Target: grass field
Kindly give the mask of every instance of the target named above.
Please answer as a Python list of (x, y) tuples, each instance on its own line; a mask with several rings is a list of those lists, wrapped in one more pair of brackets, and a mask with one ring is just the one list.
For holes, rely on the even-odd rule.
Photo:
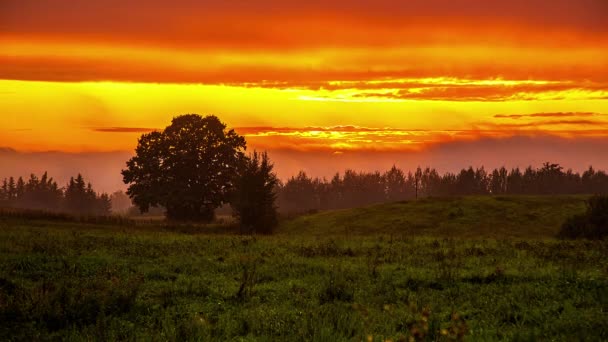
[(306, 340), (325, 341), (446, 340), (463, 338), (474, 341), (503, 340), (608, 340), (608, 243), (595, 241), (560, 241), (553, 238), (566, 216), (584, 211), (584, 197), (474, 197), (458, 199), (434, 199), (307, 215), (283, 223), (275, 236), (244, 236), (218, 233), (219, 229), (191, 228), (178, 233), (157, 225), (129, 227), (0, 218), (0, 340), (144, 340), (148, 341), (221, 340)]
[(570, 216), (584, 212), (587, 196), (500, 196), (496, 197), (480, 196), (457, 198), (435, 198), (379, 205), (363, 208), (331, 211), (300, 217), (285, 223), (281, 228), (281, 233), (315, 236), (325, 236), (329, 235), (348, 236), (384, 234), (388, 235), (456, 237), (461, 238), (553, 238), (558, 232), (562, 223)]

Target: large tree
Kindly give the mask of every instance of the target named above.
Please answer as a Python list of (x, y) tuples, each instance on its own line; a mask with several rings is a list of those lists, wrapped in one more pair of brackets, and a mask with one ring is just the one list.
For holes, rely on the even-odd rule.
[(194, 113), (175, 117), (170, 125), (161, 132), (154, 132), (142, 135), (136, 149), (136, 156), (127, 162), (127, 169), (122, 171), (124, 182), (129, 185), (127, 193), (142, 212), (148, 211), (150, 207), (165, 206), (168, 219), (181, 220), (210, 221), (214, 216), (214, 210), (227, 201), (238, 169), (243, 162), (246, 145), (245, 139), (232, 130), (226, 130), (226, 125), (215, 116), (203, 117)]

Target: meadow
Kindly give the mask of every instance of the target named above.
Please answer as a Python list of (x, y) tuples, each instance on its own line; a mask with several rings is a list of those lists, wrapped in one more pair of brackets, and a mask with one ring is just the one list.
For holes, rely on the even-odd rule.
[(403, 341), (580, 340), (599, 341), (608, 339), (608, 241), (565, 241), (554, 238), (566, 217), (585, 211), (585, 196), (525, 197), (487, 197), (421, 200), (380, 205), (363, 208), (315, 213), (283, 221), (273, 236), (245, 236), (227, 226), (168, 226), (158, 223), (128, 225), (10, 217), (0, 218), (0, 340), (15, 341), (47, 340), (244, 341)]

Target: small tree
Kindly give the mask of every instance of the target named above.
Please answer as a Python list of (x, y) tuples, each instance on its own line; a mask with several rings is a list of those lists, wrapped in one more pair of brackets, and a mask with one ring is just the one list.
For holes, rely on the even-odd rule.
[(112, 206), (111, 210), (113, 214), (127, 214), (129, 210), (132, 206), (132, 202), (128, 195), (121, 191), (115, 191), (110, 197), (111, 202)]
[(99, 215), (106, 216), (111, 214), (112, 210), (112, 203), (111, 199), (109, 195), (105, 193), (102, 193), (99, 197), (95, 199), (95, 204), (96, 202), (95, 208), (96, 214)]
[(24, 195), (26, 190), (25, 183), (22, 177), (19, 177), (18, 181), (17, 181), (15, 193), (16, 199), (20, 199), (23, 198)]
[(110, 215), (111, 201), (108, 195), (106, 194), (99, 195), (95, 192), (91, 183), (86, 183), (84, 178), (80, 173), (76, 178), (72, 177), (67, 185), (64, 196), (65, 206), (64, 210), (75, 215)]
[(402, 170), (398, 169), (394, 164), (391, 169), (384, 174), (384, 176), (386, 199), (390, 202), (404, 200), (405, 198), (406, 182), (405, 175)]
[(9, 199), (8, 196), (8, 182), (6, 178), (5, 178), (2, 183), (2, 187), (0, 189), (0, 206), (5, 205), (6, 205), (6, 201), (7, 203)]
[(65, 204), (65, 210), (70, 213), (81, 215), (87, 214), (87, 205), (86, 188), (86, 184), (82, 175), (78, 174), (77, 178), (71, 177), (69, 182), (66, 188), (64, 196)]
[(422, 175), (423, 175), (422, 170), (420, 166), (417, 167), (414, 177), (415, 183), (415, 198), (418, 199), (419, 192), (421, 183)]
[(239, 174), (235, 183), (235, 188), (231, 203), (232, 208), (242, 227), (248, 231), (266, 234), (271, 233), (278, 224), (277, 209), (275, 204), (276, 196), (276, 188), (278, 184), (278, 179), (273, 171), (273, 166), (268, 157), (267, 153), (260, 154), (255, 152), (243, 161)]
[(8, 182), (7, 191), (7, 199), (9, 202), (14, 201), (17, 197), (17, 192), (16, 185), (15, 181), (13, 177), (10, 177)]

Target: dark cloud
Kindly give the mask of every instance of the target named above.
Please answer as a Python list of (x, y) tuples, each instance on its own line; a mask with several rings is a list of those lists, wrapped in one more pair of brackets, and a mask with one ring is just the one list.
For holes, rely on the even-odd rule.
[[(300, 87), (334, 89), (338, 86), (326, 82), (337, 80), (367, 80), (385, 77), (423, 77), (444, 76), (486, 78), (503, 76), (513, 79), (558, 79), (607, 81), (608, 67), (597, 57), (608, 45), (608, 2), (604, 0), (496, 0), (413, 0), (409, 1), (383, 0), (291, 1), (277, 0), (235, 1), (187, 0), (167, 2), (158, 0), (136, 1), (2, 0), (0, 4), (0, 43), (26, 42), (35, 48), (20, 51), (0, 50), (0, 79), (65, 81), (123, 81), (249, 85), (259, 87)], [(200, 51), (220, 55), (228, 51), (240, 53), (276, 53), (290, 63), (256, 64), (255, 60), (224, 65), (223, 61), (195, 67), (206, 56), (196, 56)], [(129, 51), (116, 54), (102, 52), (84, 43), (116, 48), (129, 48), (153, 53), (157, 50), (178, 54), (192, 53), (187, 64), (163, 56), (151, 61), (129, 60)], [(394, 55), (389, 49), (404, 50), (424, 49), (418, 56)], [(461, 94), (460, 98), (475, 100), (484, 89), (469, 89), (470, 95)], [(507, 48), (526, 50), (513, 62)], [(440, 100), (444, 95), (436, 88), (425, 95)], [(455, 48), (438, 56), (432, 56), (437, 47)], [(390, 96), (415, 99), (412, 93), (402, 92)], [(72, 44), (69, 54), (60, 46), (52, 43)], [(333, 59), (335, 50), (349, 57)], [(563, 54), (556, 56), (551, 52), (560, 48)], [(475, 47), (497, 47), (493, 49), (475, 50)]]
[[(456, 19), (472, 22), (516, 22), (545, 28), (549, 26), (568, 27), (605, 32), (608, 19), (608, 3), (603, 0), (499, 0), (489, 2), (485, 0), (410, 0), (406, 1), (388, 0), (343, 0), (329, 1), (313, 0), (302, 2), (275, 0), (226, 0), (222, 1), (208, 0), (182, 0), (169, 2), (162, 0), (115, 0), (93, 1), (49, 0), (3, 0), (0, 6), (0, 30), (6, 33), (52, 33), (90, 36), (111, 35), (151, 40), (160, 39), (201, 40), (201, 32), (205, 39), (226, 38), (238, 39), (235, 31), (247, 33), (242, 39), (269, 39), (264, 36), (256, 36), (256, 31), (250, 31), (252, 23), (244, 20), (243, 24), (227, 21), (231, 17), (254, 18), (256, 24), (276, 29), (274, 35), (280, 35), (279, 27), (289, 25), (289, 18), (307, 18), (311, 28), (325, 18), (358, 18), (359, 23), (375, 21), (393, 26), (401, 26), (418, 21), (422, 18), (434, 18), (437, 24), (448, 25)], [(201, 31), (200, 23), (213, 22), (215, 33), (208, 28)], [(194, 31), (195, 35), (184, 35), (186, 27)], [(327, 32), (325, 36), (331, 36), (331, 32)]]
[[(162, 62), (144, 65), (140, 63), (101, 58), (95, 59), (24, 57), (0, 56), (0, 78), (6, 79), (71, 82), (108, 80), (134, 82), (193, 83), (263, 88), (321, 90), (333, 91), (352, 90), (357, 98), (385, 98), (401, 100), (495, 101), (520, 100), (534, 100), (539, 93), (553, 93), (553, 97), (559, 97), (561, 92), (575, 90), (582, 94), (596, 92), (592, 98), (604, 98), (608, 92), (608, 65), (603, 69), (594, 70), (583, 68), (572, 70), (571, 66), (556, 66), (549, 72), (543, 68), (525, 68), (510, 67), (501, 70), (494, 66), (482, 62), (473, 69), (461, 65), (458, 69), (444, 70), (426, 64), (414, 69), (400, 70), (397, 65), (393, 70), (374, 71), (351, 69), (334, 70), (329, 67), (311, 72), (304, 64), (288, 67), (277, 66), (243, 65), (210, 69), (188, 68), (182, 65)], [(549, 82), (544, 84), (532, 84), (528, 83), (503, 85), (498, 82), (491, 85), (474, 84), (476, 80), (495, 80), (500, 73), (508, 73), (511, 80), (525, 80), (530, 78)], [(468, 80), (473, 83), (429, 82), (423, 78), (452, 77), (459, 81)]]
[[(0, 77), (6, 79), (66, 81), (67, 82), (105, 80), (153, 82), (223, 84), (230, 86), (241, 86), (261, 88), (274, 88), (278, 89), (297, 88), (339, 90), (345, 86), (331, 85), (329, 81), (358, 81), (358, 84), (349, 84), (345, 87), (352, 88), (365, 89), (369, 87), (375, 90), (378, 86), (370, 85), (364, 80), (389, 78), (447, 76), (441, 72), (428, 70), (386, 71), (376, 71), (378, 72), (349, 70), (332, 71), (322, 70), (312, 73), (308, 70), (289, 69), (284, 67), (260, 67), (252, 66), (246, 69), (238, 66), (227, 69), (212, 70), (186, 69), (180, 66), (159, 64), (142, 66), (134, 65), (124, 62), (100, 58), (96, 60), (71, 58), (23, 57), (0, 56)], [(490, 77), (496, 70), (486, 72), (475, 75), (481, 77)], [(572, 77), (583, 77), (587, 74), (579, 74)]]
[(489, 126), (502, 129), (533, 128), (541, 128), (544, 126), (553, 126), (570, 125), (578, 127), (583, 126), (592, 126), (603, 127), (608, 129), (608, 121), (595, 120), (575, 119), (564, 119), (560, 120), (546, 120), (534, 121), (522, 123), (487, 123), (482, 125)]
[(0, 147), (0, 153), (5, 154), (9, 154), (16, 153), (18, 152), (14, 149), (9, 147)]

